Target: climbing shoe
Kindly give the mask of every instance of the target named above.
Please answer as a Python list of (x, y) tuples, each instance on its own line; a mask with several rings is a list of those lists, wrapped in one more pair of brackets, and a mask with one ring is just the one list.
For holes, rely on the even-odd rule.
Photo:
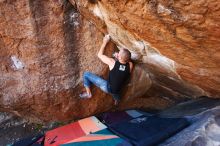
[(84, 92), (80, 94), (79, 93), (79, 97), (83, 99), (86, 98), (91, 98), (92, 96), (93, 95), (86, 93), (88, 92)]

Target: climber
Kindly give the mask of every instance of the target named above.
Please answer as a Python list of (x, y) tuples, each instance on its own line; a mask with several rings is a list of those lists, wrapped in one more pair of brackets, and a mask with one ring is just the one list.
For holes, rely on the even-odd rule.
[(108, 80), (106, 80), (92, 73), (88, 72), (84, 72), (83, 77), (85, 90), (87, 91), (80, 94), (80, 98), (91, 98), (92, 96), (91, 90), (90, 88), (92, 84), (96, 85), (98, 87), (103, 91), (108, 94), (113, 95), (112, 96), (114, 100), (114, 104), (117, 105), (120, 99), (120, 93), (123, 86), (125, 85), (129, 78), (133, 68), (133, 64), (131, 61), (131, 55), (130, 51), (126, 49), (122, 49), (117, 53), (114, 54), (114, 58), (109, 57), (103, 54), (106, 46), (110, 39), (110, 35), (106, 35), (103, 39), (103, 42), (100, 49), (98, 53), (98, 57), (103, 63), (107, 64), (110, 70), (108, 78)]

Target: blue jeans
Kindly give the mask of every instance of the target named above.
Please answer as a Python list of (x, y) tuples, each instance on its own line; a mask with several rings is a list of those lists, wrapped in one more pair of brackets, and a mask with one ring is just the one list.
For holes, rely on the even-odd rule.
[(110, 90), (111, 92), (110, 87), (107, 81), (100, 77), (92, 73), (88, 72), (84, 72), (83, 76), (84, 86), (85, 87), (89, 87), (94, 84), (94, 85), (98, 87), (103, 91), (106, 93), (111, 94), (114, 99), (116, 100), (120, 100), (120, 95), (118, 94), (114, 94), (110, 92)]

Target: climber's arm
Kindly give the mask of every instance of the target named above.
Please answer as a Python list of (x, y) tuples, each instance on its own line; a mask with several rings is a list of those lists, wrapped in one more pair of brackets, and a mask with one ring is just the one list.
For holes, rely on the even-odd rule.
[(106, 46), (110, 39), (110, 38), (108, 35), (103, 38), (103, 42), (101, 47), (98, 53), (98, 58), (104, 63), (110, 66), (112, 66), (113, 63), (114, 65), (114, 59), (109, 57), (105, 55), (104, 56), (104, 51)]

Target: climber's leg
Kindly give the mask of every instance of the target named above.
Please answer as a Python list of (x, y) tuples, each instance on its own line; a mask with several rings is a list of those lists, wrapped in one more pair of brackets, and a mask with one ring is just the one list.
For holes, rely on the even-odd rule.
[(96, 85), (98, 87), (103, 91), (106, 93), (108, 93), (107, 82), (107, 81), (100, 77), (94, 74), (89, 72), (86, 72), (83, 74), (84, 86), (86, 89), (87, 96), (91, 96), (90, 97), (92, 96), (90, 88), (92, 84)]

